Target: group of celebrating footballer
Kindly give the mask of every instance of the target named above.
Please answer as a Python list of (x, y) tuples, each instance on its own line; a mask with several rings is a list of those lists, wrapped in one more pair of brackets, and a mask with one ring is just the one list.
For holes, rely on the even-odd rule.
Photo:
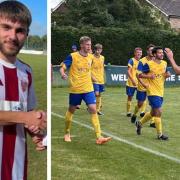
[[(180, 67), (176, 63), (173, 57), (173, 52), (168, 48), (163, 49), (161, 47), (151, 44), (147, 46), (147, 55), (141, 59), (142, 55), (142, 49), (139, 47), (135, 48), (134, 53), (134, 57), (129, 59), (128, 64), (128, 79), (126, 84), (127, 104), (127, 116), (131, 118), (131, 122), (136, 124), (136, 134), (140, 135), (143, 124), (150, 120), (150, 127), (156, 128), (158, 140), (168, 140), (168, 137), (162, 133), (162, 124), (161, 119), (164, 90), (164, 83), (166, 79), (171, 76), (171, 75), (167, 67), (167, 62), (163, 59), (165, 53), (171, 64), (174, 70), (178, 74), (180, 74)], [(103, 137), (101, 134), (101, 130), (98, 115), (104, 115), (101, 111), (101, 94), (104, 90), (104, 56), (101, 55), (103, 46), (97, 43), (94, 47), (94, 54), (92, 53), (91, 44), (91, 38), (87, 36), (80, 37), (80, 51), (76, 50), (67, 57), (60, 65), (60, 72), (62, 79), (66, 80), (69, 76), (70, 87), (69, 102), (69, 107), (66, 113), (65, 120), (65, 129), (64, 142), (71, 142), (71, 138), (70, 131), (73, 115), (76, 109), (80, 107), (82, 100), (86, 103), (88, 112), (90, 113), (96, 136), (96, 144), (103, 144), (111, 140), (111, 137)], [(133, 114), (131, 114), (131, 102), (135, 92), (137, 91), (136, 97), (137, 101)], [(148, 99), (151, 110), (150, 112), (145, 112), (146, 108), (146, 98)], [(137, 120), (137, 113), (140, 112), (141, 119)], [(70, 70), (67, 76), (66, 70)]]
[[(147, 55), (141, 59), (142, 53), (142, 49), (138, 47), (134, 49), (134, 57), (129, 60), (128, 65), (128, 80), (126, 86), (126, 93), (128, 97), (127, 100), (127, 116), (131, 118), (131, 122), (136, 124), (136, 132), (140, 136), (142, 127), (146, 122), (150, 121), (150, 127), (156, 128), (157, 134), (158, 139), (163, 140), (168, 140), (168, 136), (164, 135), (162, 132), (162, 120), (161, 122), (162, 109), (164, 90), (164, 85), (166, 78), (170, 77), (171, 75), (167, 67), (167, 62), (163, 59), (165, 54), (170, 61), (176, 73), (179, 73), (179, 69), (174, 60), (172, 51), (168, 48), (163, 49), (163, 48), (151, 44), (147, 46)], [(137, 106), (136, 104), (132, 117), (130, 111), (132, 98), (133, 98), (135, 91), (137, 91), (136, 96), (137, 102)], [(148, 98), (149, 104), (151, 107), (151, 111), (145, 113), (146, 105), (146, 98)], [(140, 120), (136, 120), (139, 110), (141, 118)]]

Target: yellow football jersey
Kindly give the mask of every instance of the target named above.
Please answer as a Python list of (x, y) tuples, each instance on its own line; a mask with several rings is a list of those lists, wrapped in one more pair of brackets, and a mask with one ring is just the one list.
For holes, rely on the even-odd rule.
[[(129, 59), (128, 64), (128, 68), (129, 66), (132, 70), (132, 77), (136, 82), (137, 85), (138, 81), (136, 76), (138, 63), (139, 61), (134, 58), (130, 58), (132, 59)], [(126, 83), (127, 86), (132, 87), (137, 87), (133, 85), (131, 80), (130, 79), (129, 77)]]
[[(144, 57), (143, 58), (139, 60), (137, 71), (137, 74), (141, 74), (142, 72), (143, 66), (151, 60), (146, 59), (148, 58), (146, 57), (148, 56)], [(144, 91), (142, 92), (146, 91), (146, 87), (145, 89), (142, 84), (138, 81), (138, 82), (137, 90), (140, 91)], [(148, 83), (147, 80), (148, 79), (142, 78), (141, 79), (146, 85)]]
[(164, 75), (167, 71), (167, 62), (166, 62), (163, 60), (161, 60), (159, 64), (152, 60), (153, 61), (150, 61), (145, 65), (143, 69), (144, 72), (148, 72), (150, 74), (155, 74), (155, 79), (147, 79), (147, 81), (149, 85), (147, 89), (147, 92), (148, 96), (158, 96), (163, 97), (164, 93), (164, 85), (165, 79)]
[(65, 69), (69, 68), (69, 75), (70, 89), (70, 93), (80, 94), (83, 93), (87, 93), (93, 91), (93, 86), (91, 76), (92, 54), (88, 54), (87, 58), (79, 54), (79, 52), (73, 52), (75, 53), (71, 53), (71, 55), (66, 58), (62, 64), (61, 62), (61, 67), (65, 68)]
[(95, 84), (104, 84), (104, 56), (100, 55), (100, 57), (97, 57), (93, 55), (92, 68), (92, 76), (96, 78), (97, 82), (96, 80)]

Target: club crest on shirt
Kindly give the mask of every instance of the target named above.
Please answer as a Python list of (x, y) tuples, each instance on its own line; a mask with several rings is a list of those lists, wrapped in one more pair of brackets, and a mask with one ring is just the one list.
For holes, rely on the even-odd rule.
[(22, 111), (23, 108), (19, 105), (14, 106), (12, 107), (12, 111)]
[(25, 92), (27, 90), (28, 86), (28, 82), (23, 80), (21, 80), (21, 87), (23, 92)]

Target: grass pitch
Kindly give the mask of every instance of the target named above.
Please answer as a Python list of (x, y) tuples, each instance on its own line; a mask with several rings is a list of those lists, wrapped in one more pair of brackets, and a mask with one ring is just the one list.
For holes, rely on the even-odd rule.
[[(32, 67), (33, 71), (34, 84), (38, 103), (37, 109), (41, 109), (46, 110), (47, 108), (47, 56), (43, 55), (33, 55), (21, 54), (20, 53), (19, 58)], [(32, 142), (30, 137), (28, 137), (28, 161), (29, 159), (28, 166), (28, 179), (31, 180), (46, 180), (47, 178), (47, 174), (46, 151), (41, 152), (37, 152), (33, 143)]]
[[(95, 136), (93, 131), (87, 128), (72, 122), (72, 129), (71, 133), (73, 137), (71, 143), (67, 143), (63, 142), (64, 128), (64, 118), (62, 118), (52, 115), (52, 179), (77, 180), (81, 179), (106, 180), (132, 180), (171, 180), (169, 179), (180, 180), (180, 163), (168, 159), (145, 151), (114, 139), (107, 144), (99, 146), (95, 144)], [(179, 87), (167, 88), (165, 90), (162, 121), (163, 121), (163, 130), (165, 134), (169, 135), (169, 141), (163, 142), (156, 139), (156, 133), (155, 129), (150, 128), (147, 123), (142, 130), (142, 135), (137, 137), (135, 130), (135, 126), (130, 122), (130, 118), (126, 117), (126, 101), (125, 88), (106, 88), (106, 91), (103, 95), (103, 110), (104, 116), (100, 116), (100, 121), (102, 130), (111, 134), (117, 137), (157, 152), (162, 153), (169, 157), (172, 157), (180, 161), (180, 122), (179, 124), (180, 114), (179, 108), (180, 106), (180, 96), (178, 96), (180, 89)], [(52, 88), (52, 112), (59, 114), (64, 117), (68, 104), (68, 88)], [(86, 107), (83, 103), (80, 109), (75, 112), (74, 119), (79, 122), (91, 126), (90, 116), (87, 112)], [(136, 102), (134, 98), (132, 111)]]

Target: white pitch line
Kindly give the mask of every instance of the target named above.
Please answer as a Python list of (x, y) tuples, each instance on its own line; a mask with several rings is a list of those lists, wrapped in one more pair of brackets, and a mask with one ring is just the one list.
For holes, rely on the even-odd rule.
[[(174, 161), (180, 164), (180, 159), (179, 159), (175, 157), (173, 157), (163, 153), (161, 153), (157, 151), (144, 147), (140, 145), (138, 145), (132, 142), (119, 137), (107, 132), (103, 131), (102, 130), (102, 134), (107, 135), (105, 136), (109, 136), (116, 140), (132, 146), (140, 149), (150, 153), (153, 154), (157, 155), (158, 156), (163, 157), (170, 160)], [(94, 130), (94, 128), (86, 124), (78, 122), (79, 121), (73, 120), (74, 123), (87, 128), (87, 129)], [(53, 112), (51, 114), (57, 117), (65, 119), (63, 118), (65, 117), (61, 115)]]
[[(51, 136), (51, 139), (64, 139), (64, 136), (59, 137), (61, 136)], [(72, 138), (75, 138), (79, 136), (71, 135)]]

